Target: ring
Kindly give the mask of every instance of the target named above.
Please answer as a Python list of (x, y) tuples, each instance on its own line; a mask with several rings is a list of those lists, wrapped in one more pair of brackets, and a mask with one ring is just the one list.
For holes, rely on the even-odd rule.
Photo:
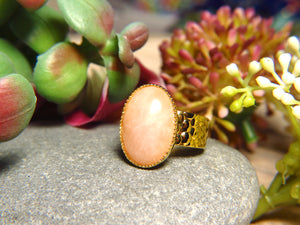
[(121, 118), (120, 127), (120, 138), (122, 150), (129, 161), (136, 166), (144, 168), (148, 168), (156, 166), (166, 160), (174, 146), (178, 145), (195, 148), (205, 148), (209, 126), (209, 121), (206, 117), (196, 114), (186, 112), (178, 111), (172, 98), (165, 88), (152, 84), (147, 84), (136, 89), (128, 98), (124, 106)]

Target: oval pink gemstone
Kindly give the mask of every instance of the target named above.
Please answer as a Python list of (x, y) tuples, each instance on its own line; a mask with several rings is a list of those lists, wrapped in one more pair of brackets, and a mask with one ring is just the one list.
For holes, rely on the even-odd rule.
[(124, 107), (120, 127), (120, 135), (122, 148), (128, 160), (139, 167), (152, 167), (164, 161), (169, 154), (174, 144), (177, 123), (176, 110), (172, 99), (165, 89), (156, 85), (144, 85), (134, 91), (127, 101)]

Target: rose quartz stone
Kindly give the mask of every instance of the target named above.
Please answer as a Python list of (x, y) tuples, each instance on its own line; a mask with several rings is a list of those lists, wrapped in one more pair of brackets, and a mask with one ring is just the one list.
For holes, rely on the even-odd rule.
[(121, 121), (120, 134), (122, 148), (128, 160), (139, 167), (151, 167), (160, 163), (166, 159), (170, 152), (174, 144), (174, 141), (176, 129), (176, 110), (173, 101), (167, 91), (161, 87), (156, 85), (144, 85), (134, 91), (127, 101), (124, 107)]

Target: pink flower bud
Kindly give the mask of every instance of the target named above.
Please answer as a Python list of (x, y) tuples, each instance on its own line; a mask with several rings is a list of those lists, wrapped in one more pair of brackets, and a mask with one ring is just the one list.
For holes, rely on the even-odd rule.
[(16, 74), (11, 74), (0, 78), (0, 106), (1, 104), (0, 112), (0, 142), (7, 141), (15, 137), (24, 130), (30, 121), (34, 112), (36, 103), (36, 97), (33, 88), (29, 82), (22, 75)]
[(192, 63), (194, 60), (192, 56), (188, 51), (184, 49), (180, 49), (179, 52), (179, 56), (183, 59), (188, 61)]
[(149, 31), (147, 26), (143, 23), (139, 22), (135, 22), (130, 24), (123, 29), (121, 33), (124, 37), (126, 37), (130, 44), (131, 50), (134, 51), (140, 48), (145, 44), (147, 40), (149, 35)]
[(43, 6), (47, 1), (48, 0), (17, 0), (18, 3), (22, 5), (25, 9), (30, 10), (36, 10)]
[(188, 78), (189, 82), (194, 86), (199, 89), (203, 89), (203, 82), (199, 79), (195, 77), (191, 76), (189, 77)]

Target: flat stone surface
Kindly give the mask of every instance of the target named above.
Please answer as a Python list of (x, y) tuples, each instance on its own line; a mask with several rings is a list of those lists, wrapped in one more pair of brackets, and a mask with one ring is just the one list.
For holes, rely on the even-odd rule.
[(208, 140), (206, 151), (186, 151), (178, 147), (162, 165), (154, 169), (140, 169), (133, 166), (126, 161), (121, 150), (119, 138), (119, 128), (117, 124), (104, 124), (87, 129), (74, 128), (60, 123), (47, 126), (39, 124), (33, 124), (29, 127), (19, 136), (11, 141), (0, 144), (0, 224), (8, 223), (13, 224), (228, 224), (248, 224), (254, 213), (259, 194), (259, 189), (255, 171), (245, 157), (237, 151), (213, 140)]

